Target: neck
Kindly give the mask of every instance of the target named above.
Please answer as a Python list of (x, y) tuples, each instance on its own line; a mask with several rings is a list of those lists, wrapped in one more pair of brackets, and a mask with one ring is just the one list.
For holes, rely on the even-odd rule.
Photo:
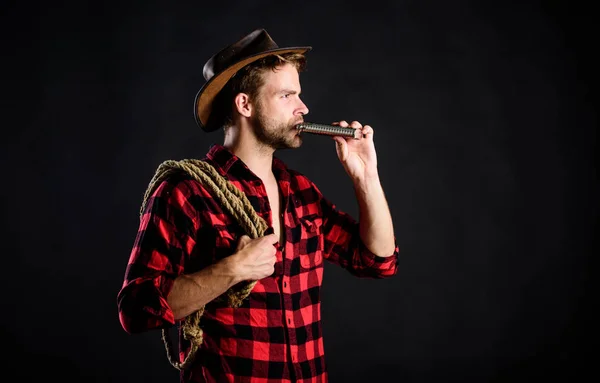
[(226, 130), (223, 147), (225, 147), (244, 162), (249, 169), (264, 182), (268, 181), (274, 177), (272, 170), (272, 166), (274, 149), (266, 146), (258, 142), (255, 136), (249, 133), (249, 129), (241, 129), (238, 127), (232, 126)]

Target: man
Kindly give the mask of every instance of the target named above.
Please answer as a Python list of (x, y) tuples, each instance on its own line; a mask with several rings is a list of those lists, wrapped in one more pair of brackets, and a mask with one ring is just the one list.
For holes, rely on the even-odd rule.
[[(214, 55), (204, 66), (205, 83), (196, 96), (194, 114), (198, 125), (208, 132), (224, 127), (224, 144), (212, 146), (202, 162), (227, 182), (211, 189), (199, 171), (172, 172), (161, 178), (155, 177), (142, 208), (140, 224), (118, 299), (119, 316), (123, 327), (130, 334), (156, 329), (166, 329), (179, 324), (179, 356), (173, 364), (181, 369), (181, 382), (327, 382), (321, 323), (320, 290), (323, 279), (323, 258), (359, 277), (382, 278), (396, 274), (398, 253), (390, 213), (378, 175), (372, 127), (355, 122), (340, 121), (335, 124), (360, 130), (359, 139), (335, 136), (337, 155), (353, 183), (360, 214), (358, 221), (336, 208), (306, 176), (288, 168), (273, 153), (278, 149), (301, 147), (302, 138), (295, 126), (303, 121), (308, 109), (300, 98), (299, 74), (304, 68), (308, 47), (279, 48), (265, 30), (258, 29)], [(234, 217), (236, 210), (221, 193), (228, 190), (240, 191), (239, 196), (251, 205), (251, 214), (256, 214), (265, 225), (260, 235), (250, 236), (248, 226)], [(237, 294), (237, 303), (227, 299)]]

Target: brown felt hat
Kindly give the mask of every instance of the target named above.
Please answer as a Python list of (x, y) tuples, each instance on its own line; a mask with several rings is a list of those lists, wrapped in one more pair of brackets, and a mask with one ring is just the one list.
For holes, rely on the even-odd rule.
[(264, 29), (257, 29), (242, 38), (238, 41), (226, 47), (209, 59), (204, 66), (203, 73), (206, 82), (197, 93), (194, 104), (194, 115), (197, 123), (205, 132), (210, 132), (220, 128), (219, 124), (211, 123), (210, 118), (215, 98), (235, 73), (245, 66), (257, 60), (270, 55), (292, 53), (305, 53), (310, 50), (310, 46), (280, 48)]

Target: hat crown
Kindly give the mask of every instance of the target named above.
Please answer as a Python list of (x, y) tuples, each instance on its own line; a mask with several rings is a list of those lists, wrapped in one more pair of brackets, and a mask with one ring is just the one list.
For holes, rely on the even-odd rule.
[(224, 48), (208, 60), (203, 67), (203, 75), (207, 82), (197, 92), (194, 102), (194, 117), (198, 125), (205, 131), (210, 132), (219, 128), (223, 122), (219, 119), (224, 115), (226, 106), (221, 102), (215, 102), (230, 79), (242, 68), (249, 64), (267, 56), (281, 54), (303, 54), (312, 49), (310, 46), (295, 46), (280, 48), (263, 28), (255, 30), (234, 43)]
[(278, 46), (265, 29), (257, 29), (236, 42), (226, 47), (209, 59), (204, 66), (203, 71), (203, 76), (208, 82), (214, 75), (219, 73), (229, 67), (232, 63), (240, 61), (245, 58), (259, 53), (278, 48)]

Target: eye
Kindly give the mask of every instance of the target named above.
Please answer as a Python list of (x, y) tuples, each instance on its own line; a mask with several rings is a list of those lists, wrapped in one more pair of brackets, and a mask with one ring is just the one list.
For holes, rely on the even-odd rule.
[(282, 98), (286, 98), (286, 99), (290, 97), (292, 95), (289, 93), (285, 93), (287, 94), (283, 94), (282, 97)]

